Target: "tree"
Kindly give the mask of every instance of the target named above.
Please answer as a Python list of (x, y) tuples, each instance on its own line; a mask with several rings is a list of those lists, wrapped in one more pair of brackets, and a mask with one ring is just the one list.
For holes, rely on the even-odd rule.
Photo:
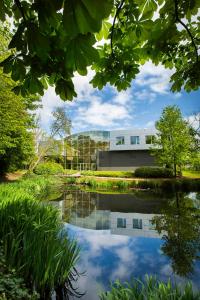
[[(23, 168), (29, 164), (30, 160), (34, 155), (34, 149), (33, 136), (30, 129), (34, 126), (32, 117), (27, 111), (33, 109), (38, 105), (36, 105), (37, 97), (28, 97), (24, 98), (20, 96), (16, 96), (11, 90), (16, 85), (14, 81), (7, 75), (3, 74), (1, 67), (0, 70), (0, 172), (3, 173), (9, 171), (15, 170), (19, 168)], [(0, 23), (0, 59), (5, 56), (6, 51), (7, 37), (7, 30)]]
[[(61, 138), (65, 140), (64, 138), (68, 135), (70, 135), (71, 129), (71, 121), (68, 116), (64, 107), (56, 107), (54, 111), (52, 112), (53, 120), (51, 126), (51, 130), (49, 135), (44, 134), (40, 134), (40, 139), (42, 139), (41, 144), (38, 140), (39, 145), (38, 149), (37, 158), (32, 160), (32, 162), (29, 167), (29, 170), (32, 171), (43, 158), (47, 155), (53, 155), (56, 153), (60, 153), (61, 147), (60, 148), (61, 144), (60, 141), (56, 141), (55, 138), (59, 136)], [(61, 148), (65, 149), (65, 145)]]
[(163, 111), (160, 118), (156, 123), (156, 128), (158, 131), (152, 150), (152, 154), (156, 157), (156, 159), (160, 164), (172, 167), (174, 172), (175, 178), (177, 174), (177, 165), (181, 171), (182, 166), (190, 161), (191, 153), (191, 149), (194, 141), (190, 133), (190, 128), (187, 123), (182, 117), (180, 109), (176, 106), (167, 106)]
[(162, 250), (165, 254), (169, 256), (171, 260), (173, 271), (177, 274), (181, 276), (186, 276), (190, 275), (193, 271), (194, 265), (195, 260), (199, 259), (200, 243), (200, 230), (199, 209), (195, 207), (193, 200), (189, 198), (183, 193), (176, 193), (174, 199), (169, 201), (166, 206), (162, 211), (162, 215), (154, 217), (152, 221), (156, 229), (160, 234), (163, 233), (163, 237), (162, 238), (164, 242), (162, 246)]
[[(139, 72), (139, 66), (150, 59), (156, 65), (160, 63), (167, 68), (175, 70), (171, 77), (172, 91), (180, 91), (183, 86), (186, 91), (196, 90), (200, 85), (200, 62), (199, 58), (200, 30), (198, 11), (199, 7), (199, 0), (107, 0), (96, 1), (88, 0), (23, 0), (0, 0), (0, 19), (4, 21), (8, 16), (14, 20), (14, 34), (9, 44), (10, 54), (2, 63), (5, 73), (11, 73), (12, 79), (20, 83), (14, 89), (16, 95), (20, 93), (24, 96), (30, 93), (43, 95), (44, 90), (50, 85), (55, 85), (55, 91), (64, 100), (72, 100), (76, 95), (72, 79), (76, 71), (83, 75), (87, 75), (87, 66), (92, 66), (96, 73), (92, 81), (94, 87), (102, 88), (108, 82), (119, 90), (129, 87), (132, 81)], [(105, 42), (102, 46), (97, 46), (96, 42), (104, 38)]]

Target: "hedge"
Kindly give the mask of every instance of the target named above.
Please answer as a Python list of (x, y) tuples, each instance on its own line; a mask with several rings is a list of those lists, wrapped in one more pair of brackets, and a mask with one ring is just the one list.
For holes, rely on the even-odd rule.
[(64, 171), (63, 166), (57, 163), (51, 162), (44, 162), (39, 164), (38, 164), (36, 168), (34, 169), (34, 173), (38, 174), (39, 175), (51, 175), (62, 174)]
[(135, 170), (135, 177), (148, 178), (168, 178), (173, 177), (173, 171), (171, 169), (155, 167), (140, 167)]

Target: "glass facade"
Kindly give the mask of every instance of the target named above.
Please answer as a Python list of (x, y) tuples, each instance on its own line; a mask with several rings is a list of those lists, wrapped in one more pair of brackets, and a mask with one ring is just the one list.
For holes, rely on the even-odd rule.
[(96, 170), (97, 167), (98, 151), (104, 151), (109, 150), (110, 136), (110, 131), (88, 131), (72, 135), (66, 139), (65, 143), (66, 155), (66, 166), (68, 169), (85, 170)]

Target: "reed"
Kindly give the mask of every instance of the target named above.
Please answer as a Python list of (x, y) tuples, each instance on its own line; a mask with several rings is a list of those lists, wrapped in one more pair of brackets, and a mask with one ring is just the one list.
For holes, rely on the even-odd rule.
[(103, 292), (100, 296), (100, 300), (145, 300), (149, 299), (156, 300), (196, 300), (200, 299), (200, 293), (193, 292), (192, 286), (189, 282), (186, 286), (181, 288), (176, 285), (173, 286), (170, 280), (166, 283), (162, 282), (158, 280), (154, 277), (150, 277), (146, 276), (144, 282), (137, 279), (134, 279), (131, 284), (127, 283), (122, 284), (117, 280), (111, 287), (111, 291)]
[(54, 290), (59, 294), (75, 293), (71, 283), (78, 274), (75, 269), (75, 265), (79, 257), (79, 249), (76, 242), (68, 238), (64, 228), (57, 209), (51, 206), (36, 200), (35, 196), (44, 188), (48, 181), (42, 181), (38, 179), (33, 183), (31, 179), (20, 182), (11, 184), (4, 184), (0, 186), (0, 237), (7, 266), (10, 268), (14, 268), (19, 276), (23, 278), (27, 286), (31, 290), (36, 290), (40, 295), (41, 299), (49, 299)]

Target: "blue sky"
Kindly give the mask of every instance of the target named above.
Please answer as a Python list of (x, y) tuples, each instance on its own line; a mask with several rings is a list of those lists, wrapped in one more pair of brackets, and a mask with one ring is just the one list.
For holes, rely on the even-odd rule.
[(127, 129), (138, 127), (142, 128), (153, 127), (156, 120), (158, 120), (163, 108), (168, 105), (178, 105), (180, 108), (184, 117), (189, 118), (193, 121), (193, 114), (200, 111), (200, 90), (188, 94), (182, 90), (181, 93), (174, 93), (170, 92), (170, 85), (169, 80), (170, 76), (173, 72), (160, 66), (154, 66), (150, 61), (142, 67), (136, 79), (132, 81), (131, 88), (119, 93), (115, 88), (108, 85), (101, 91), (93, 88), (89, 83), (94, 74), (90, 69), (87, 76), (81, 76), (77, 74), (74, 78), (74, 84), (78, 95), (76, 99), (71, 102), (63, 102), (55, 93), (54, 89), (51, 86), (46, 92), (42, 99), (43, 108), (38, 110), (41, 118), (41, 126), (48, 132), (52, 118), (51, 113), (54, 108), (58, 106), (65, 106), (69, 116), (72, 121), (72, 133), (88, 130), (96, 130), (100, 129), (104, 130)]

